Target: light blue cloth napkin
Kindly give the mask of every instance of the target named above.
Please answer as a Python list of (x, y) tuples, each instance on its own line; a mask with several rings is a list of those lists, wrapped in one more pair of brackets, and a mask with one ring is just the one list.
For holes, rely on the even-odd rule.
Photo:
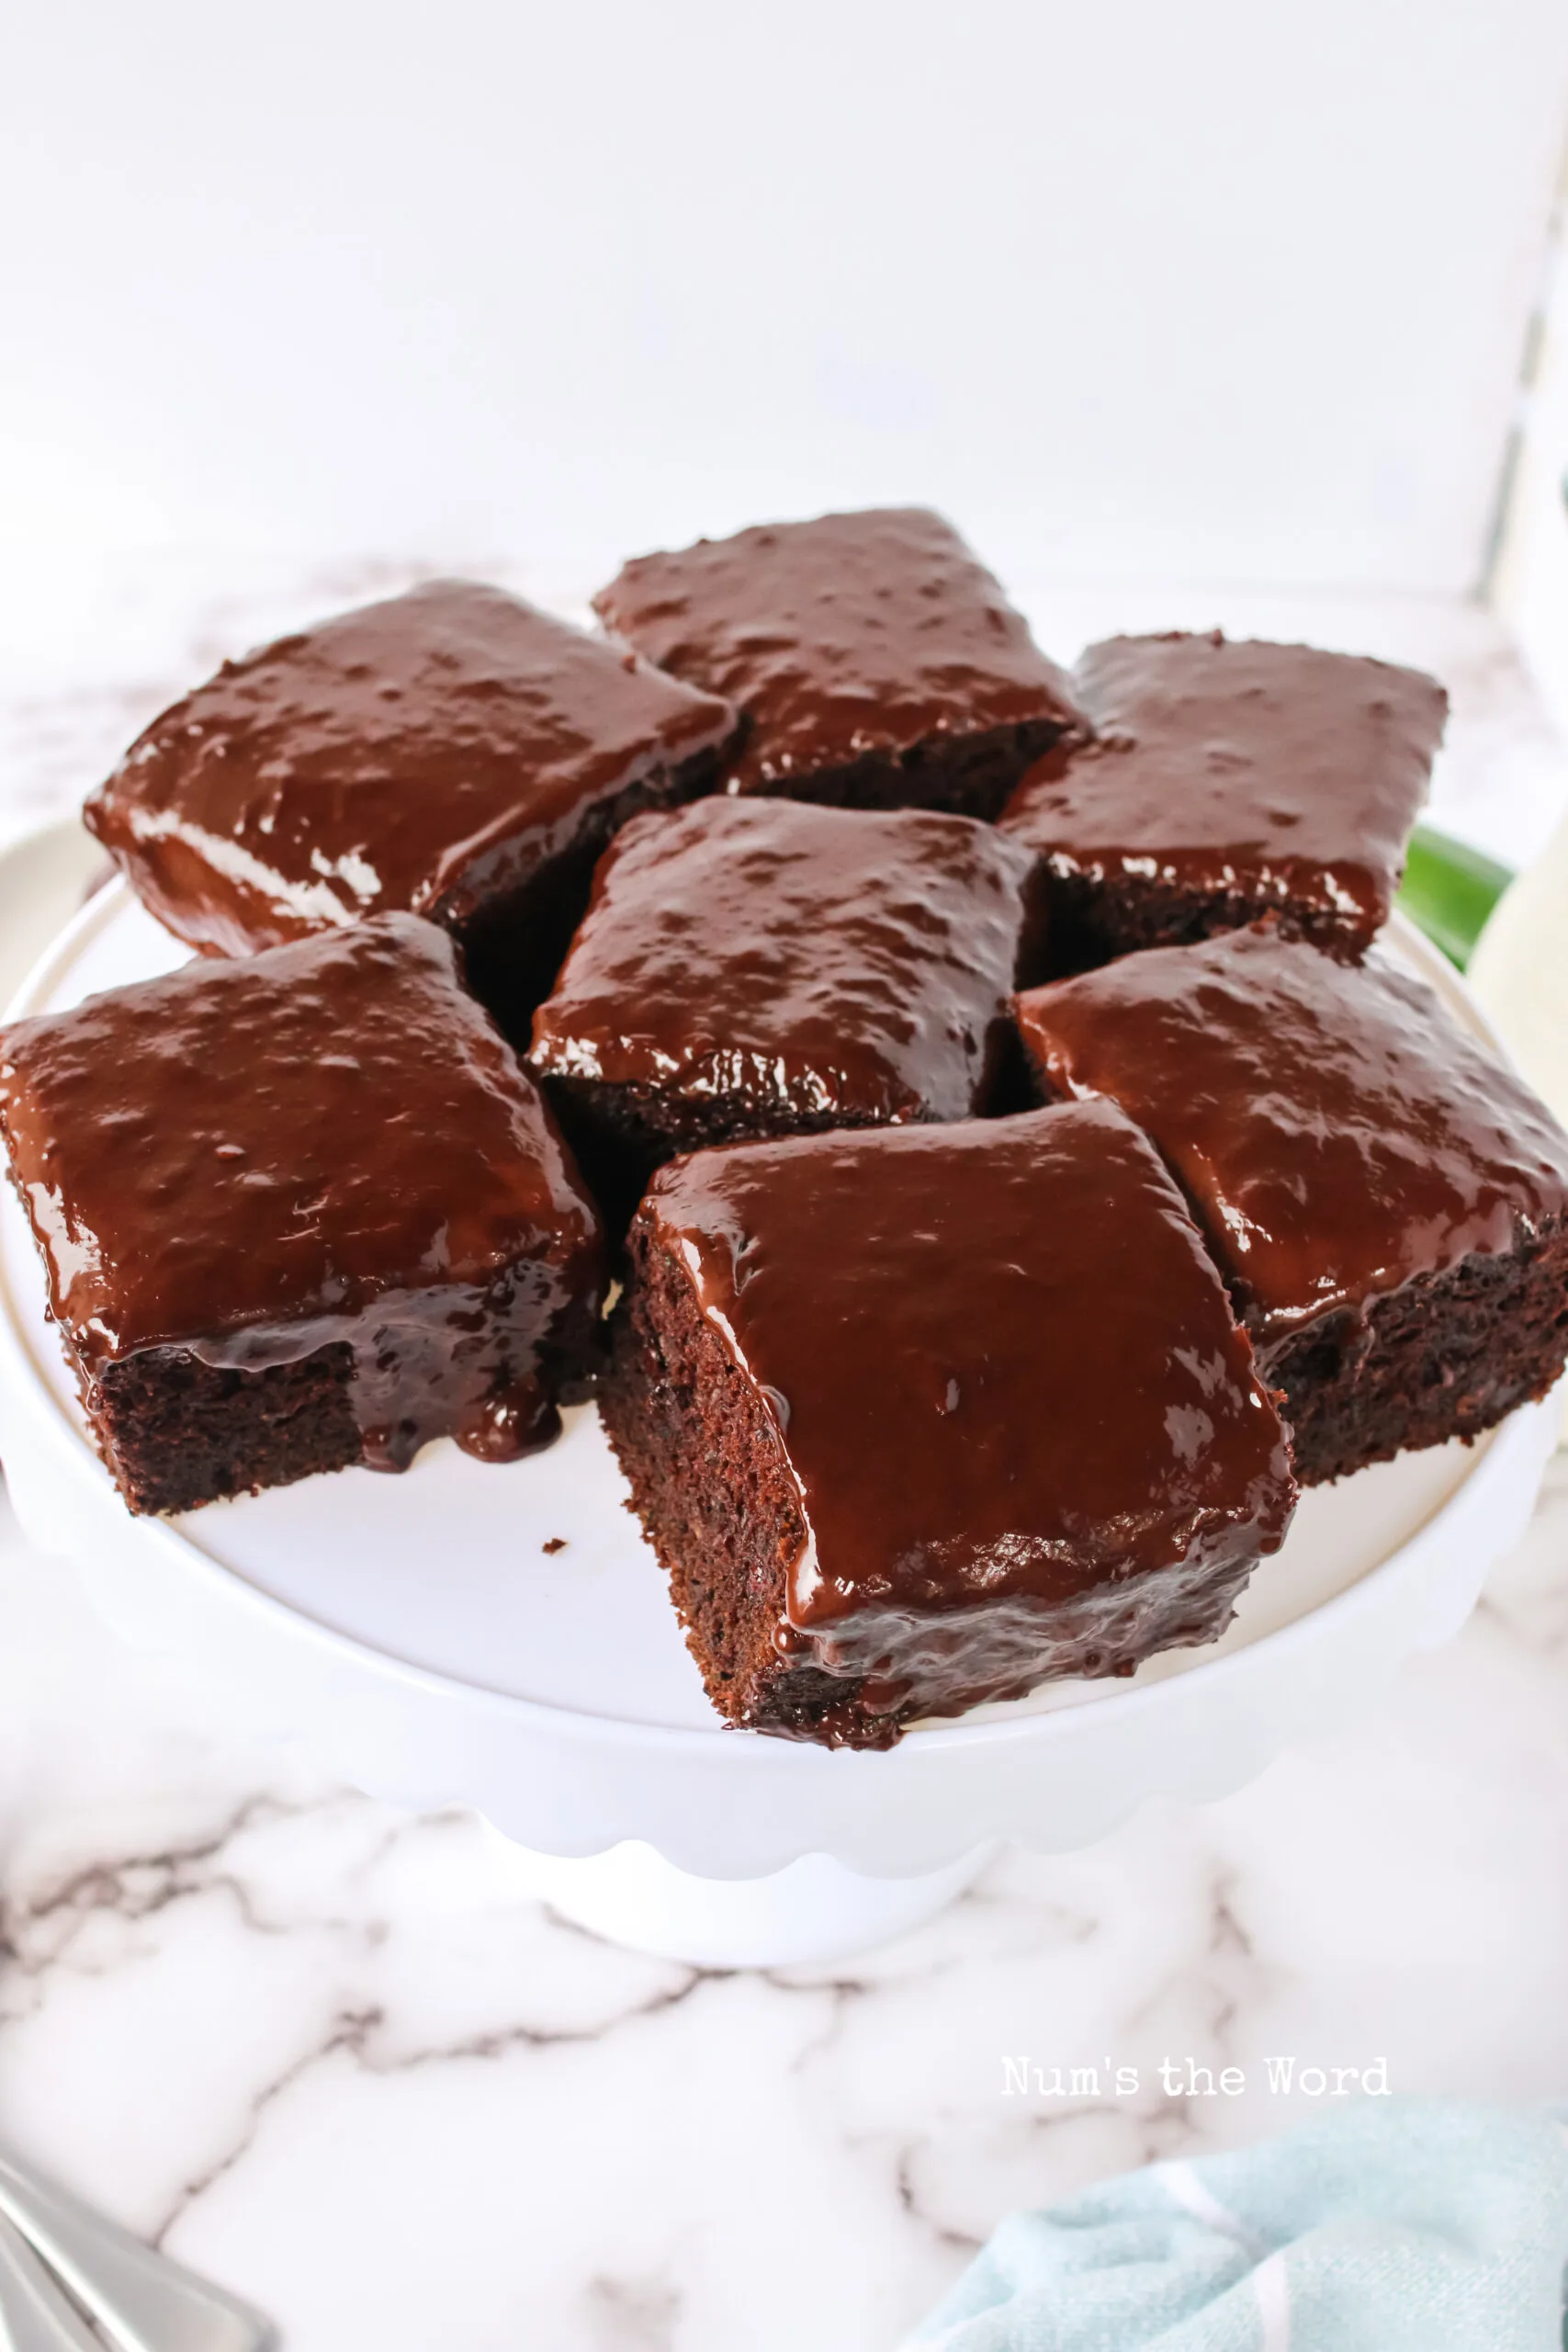
[(1563, 2279), (1568, 2256), (1568, 2131), (1552, 2110), (1393, 2098), (1354, 2101), (1292, 2132), (1233, 2154), (1149, 2166), (1040, 2212), (1009, 2216), (950, 2295), (908, 2342), (950, 2352), (1555, 2352), (1562, 2343)]

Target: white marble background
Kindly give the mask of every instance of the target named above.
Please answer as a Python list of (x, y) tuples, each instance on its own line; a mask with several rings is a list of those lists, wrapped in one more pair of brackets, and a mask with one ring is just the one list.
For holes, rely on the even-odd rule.
[[(1384, 2059), (1393, 2088), (1525, 2098), (1568, 2095), (1568, 1464), (1559, 1462), (1533, 1529), (1457, 1644), (1412, 1666), (1375, 1719), (1278, 1762), (1253, 1788), (1213, 1808), (1153, 1807), (1097, 1849), (1069, 1858), (1005, 1857), (940, 1921), (866, 1961), (829, 1971), (712, 1974), (619, 1952), (557, 1921), (524, 1894), (504, 1846), (462, 1813), (409, 1819), (323, 1782), (306, 1758), (242, 1747), (177, 1666), (130, 1657), (95, 1621), (71, 1571), (23, 1546), (0, 1502), (0, 2134), (140, 2229), (253, 2296), (282, 2321), (289, 2352), (882, 2352), (931, 2301), (1002, 2213), (1144, 2159), (1265, 2132), (1303, 2108), (1262, 2085), (1269, 2057), (1348, 2068)], [(1563, 762), (1494, 624), (1473, 608), (1057, 590), (1032, 597), (1047, 641), (1066, 652), (1105, 626), (1213, 619), (1427, 659), (1448, 677), (1457, 704), (1438, 813), (1506, 853), (1533, 847), (1565, 796)], [(249, 581), (222, 599), (197, 571), (97, 592), (80, 644), (37, 664), (41, 683), (0, 673), (0, 836), (65, 806), (186, 673), (308, 606), (370, 582)], [(1006, 2094), (1003, 2061), (1138, 2068), (1136, 2094), (1071, 2098)], [(1243, 2097), (1167, 2096), (1155, 2073), (1163, 2058), (1245, 2071)]]

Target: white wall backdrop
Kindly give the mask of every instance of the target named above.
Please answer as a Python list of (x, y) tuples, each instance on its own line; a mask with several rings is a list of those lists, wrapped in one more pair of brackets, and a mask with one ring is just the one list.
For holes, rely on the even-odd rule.
[(1478, 576), (1568, 101), (1568, 10), (1560, 0), (604, 0), (602, 6), (276, 0), (254, 11), (202, 0), (55, 0), (0, 12), (0, 560), (62, 594), (85, 557), (193, 546), (520, 559), (589, 582), (630, 549), (831, 503), (919, 496), (946, 505), (1007, 571), (1464, 588)]

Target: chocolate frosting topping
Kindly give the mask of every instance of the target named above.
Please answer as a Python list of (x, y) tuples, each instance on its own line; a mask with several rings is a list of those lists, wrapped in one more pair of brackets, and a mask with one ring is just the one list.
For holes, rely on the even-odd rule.
[(1149, 1603), (1150, 1585), (1170, 1578), (1151, 1613), (1164, 1628), (1144, 1646), (1213, 1634), (1212, 1586), (1224, 1589), (1221, 1618), (1249, 1564), (1280, 1542), (1294, 1501), (1281, 1429), (1201, 1241), (1157, 1156), (1113, 1105), (1093, 1102), (985, 1122), (818, 1136), (694, 1154), (656, 1175), (638, 1220), (686, 1272), (705, 1317), (767, 1403), (799, 1491), (808, 1540), (788, 1567), (784, 1649), (808, 1643), (829, 1672), (871, 1674), (897, 1703), (947, 1710), (975, 1690), (999, 1696), (1007, 1652), (1021, 1689), (1047, 1671), (1041, 1615), (1086, 1598), (1118, 1622)]
[(139, 893), (167, 927), (203, 949), (239, 954), (397, 908), (460, 925), (491, 896), (519, 889), (627, 792), (727, 743), (737, 723), (728, 707), (667, 676), (633, 654), (491, 586), (443, 580), (305, 629), (230, 663), (155, 720), (86, 807), (87, 825), (127, 868)]
[(92, 999), (74, 1011), (22, 1021), (0, 1035), (0, 1115), (16, 1180), (47, 1267), (51, 1306), (87, 1387), (104, 1366), (142, 1350), (175, 1345), (209, 1363), (248, 1370), (297, 1360), (341, 1340), (354, 1350), (353, 1404), (372, 1460), (399, 1467), (425, 1438), (449, 1432), (475, 1452), (502, 1457), (532, 1442), (547, 1413), (538, 1363), (568, 1316), (593, 1316), (602, 1292), (601, 1230), (536, 1087), (459, 981), (446, 933), (412, 915), (392, 915), (246, 960), (192, 964), (166, 978)]
[(1378, 950), (1362, 968), (1347, 967), (1255, 928), (1188, 947), (1154, 950), (1021, 996), (1017, 1009), (1027, 1049), (1049, 1085), (1061, 1094), (1110, 1096), (1147, 1131), (1184, 1185), (1260, 1340), (1269, 1340), (1323, 1314), (1359, 1304), (1473, 1252), (1508, 1251), (1524, 1230), (1568, 1212), (1568, 1137), (1529, 1090), (1450, 1020), (1433, 991)]
[(844, 810), (784, 800), (716, 800), (632, 820), (600, 863), (592, 905), (551, 996), (536, 1015), (532, 1060), (542, 1074), (672, 1089), (686, 1097), (745, 1097), (806, 1116), (843, 1113), (862, 1119), (960, 1118), (975, 1111), (1008, 1012), (1036, 861), (1024, 848), (974, 820), (942, 813)]
[(1065, 741), (1045, 753), (1021, 783), (1000, 821), (1066, 874), (1156, 876), (1196, 893), (1220, 894), (1241, 874), (1279, 898), (1343, 917), (1369, 934), (1386, 919), (1409, 831), (1423, 800), (1448, 709), (1444, 689), (1423, 673), (1303, 646), (1228, 641), (1218, 633), (1111, 639), (1088, 650), (1075, 673), (1075, 690), (1095, 729), (1092, 741)]
[(1025, 623), (952, 526), (929, 510), (910, 508), (830, 514), (812, 521), (751, 527), (727, 539), (633, 560), (593, 601), (602, 618), (664, 669), (740, 707), (750, 728), (726, 776), (730, 792), (773, 791), (877, 753), (903, 754), (925, 741), (1045, 721), (1062, 727), (1077, 720), (1068, 680), (1035, 646)]

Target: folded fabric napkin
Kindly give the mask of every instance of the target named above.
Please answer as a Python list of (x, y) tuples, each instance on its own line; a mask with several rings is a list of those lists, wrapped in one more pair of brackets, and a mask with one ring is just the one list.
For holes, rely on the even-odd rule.
[(908, 2342), (948, 2352), (1554, 2352), (1563, 2342), (1563, 2281), (1568, 2255), (1568, 2130), (1553, 2110), (1409, 2099), (1357, 2100), (1280, 2138), (1227, 2155), (1151, 2165), (1040, 2212), (1010, 2215), (949, 2296)]

